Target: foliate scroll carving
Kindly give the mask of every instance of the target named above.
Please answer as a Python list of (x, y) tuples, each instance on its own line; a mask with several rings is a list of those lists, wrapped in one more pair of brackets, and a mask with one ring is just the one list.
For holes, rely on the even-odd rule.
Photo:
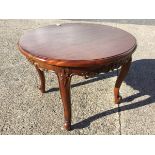
[(114, 71), (112, 70), (117, 69), (121, 66), (129, 62), (130, 60), (131, 62), (131, 57), (126, 57), (128, 58), (121, 59), (114, 62), (111, 62), (111, 63), (107, 65), (103, 65), (100, 71), (101, 72), (105, 72), (105, 73), (110, 71)]
[(71, 71), (76, 75), (84, 76), (86, 79), (89, 78), (96, 76), (101, 73), (106, 73), (110, 71), (114, 71), (112, 70), (117, 69), (121, 66), (129, 62), (130, 60), (131, 62), (131, 57), (128, 57), (121, 60), (118, 60), (114, 62), (112, 62), (106, 65), (103, 65), (97, 68), (91, 69), (93, 68), (90, 68), (86, 70), (83, 69), (83, 68), (76, 70), (75, 69)]
[(27, 60), (33, 65), (35, 65), (35, 61), (32, 59), (27, 57)]
[(59, 76), (60, 80), (62, 80), (64, 81), (64, 85), (66, 85), (67, 81), (68, 80), (74, 75), (84, 76), (85, 79), (90, 78), (96, 76), (101, 73), (106, 73), (115, 69), (117, 69), (121, 66), (125, 64), (130, 61), (131, 61), (131, 56), (127, 56), (125, 57), (120, 59), (118, 58), (117, 60), (111, 61), (102, 65), (93, 65), (95, 66), (84, 68), (86, 67), (59, 67), (57, 66), (44, 64), (34, 61), (34, 59), (28, 58), (28, 59), (31, 63), (32, 64), (37, 66), (40, 70), (45, 71), (52, 70)]
[(73, 75), (73, 73), (71, 73), (71, 70), (67, 68), (61, 68), (60, 70), (56, 71), (57, 77), (58, 75), (59, 81), (60, 79), (65, 87), (66, 87), (66, 86), (68, 82), (68, 80), (69, 82), (71, 78)]
[(28, 58), (27, 59), (31, 64), (36, 66), (42, 71), (46, 71), (47, 73), (48, 69), (46, 69), (40, 66), (40, 64), (33, 60), (34, 59)]

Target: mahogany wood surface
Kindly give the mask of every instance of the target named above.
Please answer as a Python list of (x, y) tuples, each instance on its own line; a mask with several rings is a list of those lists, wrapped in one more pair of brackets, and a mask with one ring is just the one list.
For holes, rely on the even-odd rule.
[(52, 25), (34, 30), (32, 30), (26, 33), (20, 38), (19, 43), (20, 48), (22, 49), (24, 54), (33, 56), (37, 59), (44, 61), (49, 64), (55, 65), (57, 66), (84, 67), (97, 64), (102, 64), (109, 59), (113, 57), (119, 56), (123, 56), (129, 54), (135, 48), (136, 44), (136, 39), (132, 35), (125, 31), (120, 29), (109, 26), (94, 24), (74, 23), (76, 24), (63, 24), (59, 26), (55, 25)]
[(64, 128), (70, 131), (71, 127), (71, 96), (70, 89), (71, 77), (74, 75), (79, 75), (88, 78), (103, 72), (105, 73), (115, 69), (121, 68), (119, 75), (118, 75), (114, 89), (114, 103), (119, 104), (122, 98), (119, 92), (121, 85), (129, 70), (132, 58), (132, 55), (136, 48), (136, 38), (127, 32), (120, 29), (109, 26), (93, 24), (75, 23), (73, 24), (62, 24), (61, 26), (53, 25), (29, 31), (22, 36), (18, 43), (19, 50), (24, 54), (29, 61), (34, 65), (39, 75), (41, 82), (40, 89), (43, 94), (45, 91), (45, 83), (44, 70), (53, 70), (56, 74), (58, 78), (60, 91), (61, 96), (64, 108)]

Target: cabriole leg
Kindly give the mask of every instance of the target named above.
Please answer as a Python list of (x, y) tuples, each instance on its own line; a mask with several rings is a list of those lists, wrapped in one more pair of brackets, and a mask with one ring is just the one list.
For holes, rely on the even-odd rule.
[(35, 64), (35, 67), (37, 71), (40, 78), (41, 83), (39, 88), (43, 94), (44, 92), (45, 94), (45, 78), (43, 70), (42, 72)]
[(123, 81), (125, 78), (129, 70), (131, 63), (132, 59), (130, 59), (127, 63), (122, 66), (119, 74), (116, 81), (114, 91), (114, 100), (115, 104), (119, 104), (121, 101), (122, 97), (120, 95), (119, 90)]
[(61, 73), (63, 72), (57, 74), (59, 83), (60, 92), (63, 104), (64, 110), (64, 128), (67, 130), (71, 130), (71, 103), (70, 88), (71, 76), (69, 74), (65, 73)]

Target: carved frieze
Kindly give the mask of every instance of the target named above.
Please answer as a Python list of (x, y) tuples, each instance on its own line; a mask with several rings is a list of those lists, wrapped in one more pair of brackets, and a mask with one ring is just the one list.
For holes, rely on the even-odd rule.
[(96, 66), (88, 68), (84, 68), (68, 67), (61, 67), (50, 65), (45, 64), (47, 65), (45, 66), (33, 60), (35, 59), (31, 58), (27, 58), (31, 63), (32, 64), (37, 66), (40, 70), (45, 71), (52, 70), (58, 75), (59, 73), (59, 77), (63, 80), (64, 80), (64, 84), (66, 84), (65, 79), (67, 79), (74, 75), (84, 76), (86, 79), (92, 77), (96, 76), (101, 73), (106, 73), (110, 71), (114, 71), (112, 70), (117, 69), (124, 64), (125, 64), (130, 61), (131, 61), (131, 57), (129, 56), (127, 57), (126, 57), (122, 59), (118, 59), (117, 61), (111, 62), (108, 64), (104, 65), (100, 65), (100, 66), (96, 68)]

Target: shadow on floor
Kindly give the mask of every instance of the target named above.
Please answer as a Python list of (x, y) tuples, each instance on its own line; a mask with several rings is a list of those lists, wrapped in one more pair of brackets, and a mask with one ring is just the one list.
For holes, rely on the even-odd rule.
[[(109, 78), (117, 75), (116, 71), (112, 71), (114, 72), (111, 72), (107, 74), (100, 74), (97, 76), (93, 78), (85, 79), (87, 80), (83, 79), (86, 80), (75, 84), (71, 84), (71, 88), (72, 88), (83, 85), (98, 81), (103, 80), (107, 78)], [(46, 91), (46, 93), (54, 92), (55, 91), (59, 91), (59, 90), (58, 86), (57, 88), (52, 88)]]
[[(96, 120), (105, 116), (113, 114), (119, 112), (127, 110), (134, 109), (144, 106), (154, 103), (155, 103), (155, 59), (141, 59), (143, 60), (139, 60), (132, 62), (132, 64), (130, 70), (125, 80), (126, 84), (130, 86), (135, 90), (137, 90), (140, 92), (126, 98), (124, 98), (122, 102), (118, 108), (111, 109), (97, 114), (89, 117), (77, 123), (72, 125), (72, 129), (79, 129), (87, 127), (91, 124), (90, 123)], [(86, 81), (71, 85), (74, 87), (102, 80), (105, 78), (116, 76), (116, 72), (111, 72), (107, 74), (102, 74), (97, 77), (90, 79)], [(143, 96), (148, 94), (149, 98), (130, 104), (130, 102), (136, 98)], [(48, 91), (49, 92), (57, 90), (58, 90), (58, 88), (54, 88)], [(123, 106), (123, 102), (129, 102), (129, 104)]]

